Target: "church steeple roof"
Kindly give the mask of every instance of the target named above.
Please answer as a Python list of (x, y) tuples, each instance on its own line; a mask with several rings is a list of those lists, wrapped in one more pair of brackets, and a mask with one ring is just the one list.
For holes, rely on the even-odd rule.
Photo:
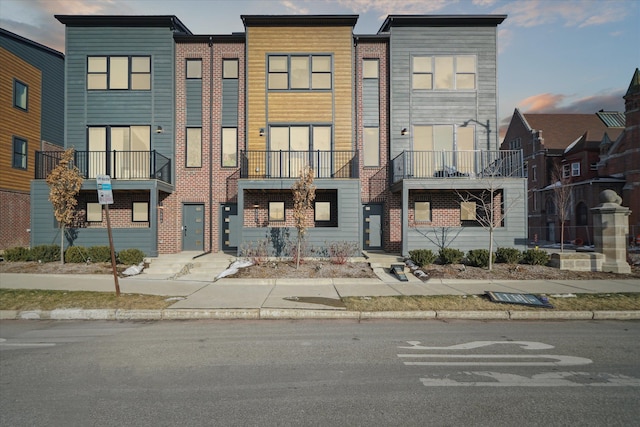
[(631, 82), (627, 91), (625, 95), (625, 97), (635, 94), (640, 94), (640, 72), (638, 68), (636, 68), (635, 72), (632, 78)]

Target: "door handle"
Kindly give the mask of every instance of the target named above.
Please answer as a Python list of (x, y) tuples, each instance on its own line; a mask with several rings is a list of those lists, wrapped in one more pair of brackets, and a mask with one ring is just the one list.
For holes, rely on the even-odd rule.
[(187, 226), (183, 226), (184, 234), (185, 237), (187, 234)]

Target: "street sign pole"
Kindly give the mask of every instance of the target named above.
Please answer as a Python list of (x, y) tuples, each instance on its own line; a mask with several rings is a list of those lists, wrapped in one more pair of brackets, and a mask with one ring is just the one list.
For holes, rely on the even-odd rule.
[(111, 255), (111, 260), (116, 292), (116, 296), (120, 297), (120, 291), (117, 273), (115, 252), (114, 247), (110, 222), (109, 205), (113, 203), (113, 196), (110, 177), (109, 175), (97, 175), (96, 180), (99, 204), (104, 204), (107, 224), (108, 237)]

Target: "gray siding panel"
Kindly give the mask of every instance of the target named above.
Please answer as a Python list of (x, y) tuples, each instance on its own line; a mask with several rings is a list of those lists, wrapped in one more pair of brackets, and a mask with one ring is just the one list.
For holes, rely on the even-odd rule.
[(0, 46), (42, 71), (41, 139), (60, 146), (64, 146), (64, 72), (65, 60), (62, 56), (36, 47), (7, 36), (0, 36)]
[(186, 81), (186, 106), (187, 126), (198, 127), (202, 127), (202, 107), (203, 103), (202, 84), (202, 80), (198, 79), (191, 79)]
[(224, 79), (222, 85), (222, 127), (237, 127), (238, 123), (239, 90), (238, 79)]
[[(391, 71), (390, 95), (391, 99), (391, 115), (390, 128), (394, 130), (419, 124), (441, 124), (460, 125), (471, 118), (484, 123), (489, 120), (492, 138), (491, 143), (491, 150), (498, 150), (497, 113), (496, 61), (496, 27), (393, 27), (391, 33), (390, 45)], [(411, 57), (416, 55), (428, 56), (445, 55), (476, 55), (476, 91), (439, 91), (433, 90), (411, 91)], [(411, 135), (403, 137), (398, 132), (392, 131), (391, 136), (391, 158), (395, 157), (403, 151), (412, 149)], [(486, 132), (482, 126), (476, 125), (476, 140), (478, 148), (486, 149)]]

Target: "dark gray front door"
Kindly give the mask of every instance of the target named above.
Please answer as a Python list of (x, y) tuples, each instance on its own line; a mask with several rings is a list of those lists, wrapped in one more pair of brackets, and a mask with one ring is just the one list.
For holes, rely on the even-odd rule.
[(364, 231), (363, 235), (364, 237), (363, 248), (369, 250), (382, 249), (382, 222), (383, 206), (379, 204), (372, 204), (363, 206), (363, 223)]
[(182, 251), (200, 251), (204, 250), (204, 204), (184, 204), (183, 208), (182, 243)]
[(222, 247), (222, 251), (230, 251), (237, 250), (238, 244), (238, 227), (237, 204), (224, 204), (221, 206), (222, 216)]

